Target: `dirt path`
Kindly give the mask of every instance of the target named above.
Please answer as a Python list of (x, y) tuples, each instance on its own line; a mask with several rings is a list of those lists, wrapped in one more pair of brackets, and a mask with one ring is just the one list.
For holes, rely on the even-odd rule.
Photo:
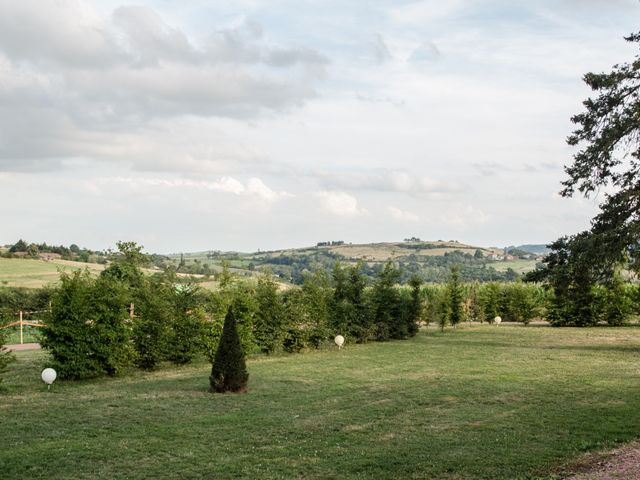
[(33, 350), (41, 348), (39, 343), (26, 343), (22, 344), (18, 344), (6, 345), (4, 347), (10, 351), (12, 351)]
[(640, 479), (640, 441), (635, 441), (614, 450), (586, 455), (572, 464), (569, 468), (569, 471), (576, 472), (566, 477), (561, 477), (567, 480), (636, 480)]

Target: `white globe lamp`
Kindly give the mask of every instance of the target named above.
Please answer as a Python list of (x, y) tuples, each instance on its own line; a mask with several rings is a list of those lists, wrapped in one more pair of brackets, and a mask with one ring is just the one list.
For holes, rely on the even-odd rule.
[(334, 341), (340, 350), (344, 344), (345, 340), (343, 336), (341, 335), (337, 335), (334, 340)]
[(49, 390), (51, 385), (55, 380), (57, 376), (57, 375), (56, 371), (52, 368), (46, 368), (41, 372), (41, 377), (44, 383), (47, 384)]

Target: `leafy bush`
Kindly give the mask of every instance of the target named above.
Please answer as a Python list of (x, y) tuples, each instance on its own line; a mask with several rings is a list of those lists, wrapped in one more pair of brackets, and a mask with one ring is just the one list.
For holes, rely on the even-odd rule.
[(171, 328), (174, 312), (173, 298), (174, 294), (174, 286), (164, 275), (151, 278), (145, 283), (145, 287), (137, 291), (135, 302), (135, 312), (136, 316), (133, 329), (133, 339), (136, 352), (136, 362), (139, 367), (149, 370), (156, 368), (160, 362), (166, 359), (169, 348), (168, 342), (171, 334)]
[(5, 343), (5, 337), (4, 330), (0, 330), (0, 385), (2, 382), (2, 378), (1, 374), (5, 371), (7, 367), (11, 362), (15, 361), (15, 357), (4, 347)]
[(105, 374), (116, 375), (132, 362), (133, 350), (130, 342), (131, 336), (131, 326), (126, 308), (128, 297), (127, 289), (122, 283), (109, 276), (103, 276), (93, 279), (87, 271), (77, 271), (71, 274), (61, 273), (61, 285), (53, 292), (51, 317), (43, 333), (42, 347), (50, 351), (53, 358), (53, 364), (61, 378), (69, 379), (88, 378)]
[(254, 317), (254, 334), (257, 346), (263, 352), (269, 354), (277, 350), (281, 347), (285, 329), (283, 304), (278, 292), (278, 287), (271, 274), (267, 273), (262, 275), (258, 280), (255, 293), (255, 297), (257, 304), (257, 310)]
[(201, 351), (203, 342), (202, 340), (205, 330), (205, 313), (203, 308), (199, 306), (201, 303), (198, 298), (198, 288), (195, 286), (186, 286), (175, 291), (174, 298), (174, 314), (167, 358), (172, 362), (178, 364), (186, 364), (191, 362), (197, 353)]

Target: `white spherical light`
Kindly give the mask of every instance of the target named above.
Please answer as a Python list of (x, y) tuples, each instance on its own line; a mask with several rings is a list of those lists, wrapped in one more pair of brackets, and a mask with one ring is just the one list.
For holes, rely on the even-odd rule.
[(502, 320), (500, 316), (496, 316), (494, 320), (495, 324), (498, 325), (502, 322)]
[(44, 383), (50, 386), (55, 380), (57, 376), (57, 375), (56, 371), (52, 368), (47, 368), (42, 371), (41, 377)]
[(345, 341), (344, 337), (341, 335), (337, 335), (334, 340), (337, 346), (340, 348), (342, 347)]

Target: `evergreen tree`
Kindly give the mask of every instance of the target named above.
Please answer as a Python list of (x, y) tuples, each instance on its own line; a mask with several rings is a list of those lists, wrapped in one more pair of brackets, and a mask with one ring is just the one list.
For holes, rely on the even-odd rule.
[(454, 265), (451, 269), (449, 280), (447, 287), (449, 307), (448, 312), (448, 323), (454, 327), (463, 320), (464, 316), (463, 305), (463, 291), (461, 283), (460, 285), (459, 272), (459, 267)]
[(169, 338), (168, 359), (176, 364), (181, 365), (190, 363), (198, 352), (201, 351), (203, 338), (205, 330), (205, 315), (201, 306), (202, 302), (199, 297), (200, 289), (195, 285), (180, 284), (178, 288), (173, 288), (173, 315), (172, 330)]
[(248, 373), (246, 367), (244, 354), (238, 333), (234, 311), (233, 307), (230, 307), (226, 315), (223, 330), (213, 363), (210, 378), (210, 392), (216, 392), (220, 393), (229, 391), (234, 392), (240, 392), (246, 390), (248, 378)]
[(418, 275), (414, 275), (409, 279), (409, 284), (411, 288), (411, 301), (407, 318), (407, 332), (409, 336), (415, 336), (419, 329), (418, 322), (422, 321), (423, 311), (423, 305), (421, 292), (422, 280)]
[(376, 339), (382, 341), (392, 338), (397, 339), (407, 338), (408, 333), (407, 325), (403, 320), (400, 314), (400, 299), (399, 294), (395, 287), (400, 277), (400, 272), (395, 268), (391, 262), (387, 262), (383, 270), (379, 273), (373, 288), (372, 296), (374, 312), (374, 320), (376, 328)]

